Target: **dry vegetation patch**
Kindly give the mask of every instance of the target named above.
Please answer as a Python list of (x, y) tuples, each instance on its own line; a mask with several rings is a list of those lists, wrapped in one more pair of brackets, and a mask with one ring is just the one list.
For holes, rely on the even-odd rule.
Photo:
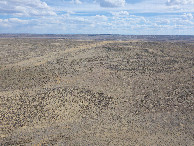
[(134, 41), (90, 41), (55, 39), (0, 39), (0, 136), (0, 144), (5, 145), (30, 145), (34, 144), (57, 145), (166, 145), (194, 145), (193, 133), (194, 129), (193, 120), (194, 114), (193, 85), (194, 59), (193, 44), (185, 42)]

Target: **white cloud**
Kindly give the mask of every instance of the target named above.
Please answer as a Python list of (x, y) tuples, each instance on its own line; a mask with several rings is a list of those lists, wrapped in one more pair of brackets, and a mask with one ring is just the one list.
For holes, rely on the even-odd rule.
[(111, 8), (116, 7), (123, 7), (125, 4), (125, 0), (96, 0), (99, 4), (100, 2), (100, 6), (103, 7), (107, 7)]
[(8, 2), (4, 1), (0, 1), (0, 4), (6, 4)]
[(28, 20), (23, 20), (16, 18), (10, 18), (8, 19), (9, 23), (12, 23), (19, 24), (17, 23), (22, 24), (28, 24)]
[(183, 5), (190, 4), (194, 4), (194, 0), (168, 0), (166, 4), (170, 6), (175, 5)]
[(42, 0), (7, 0), (5, 1), (1, 1), (0, 6), (0, 13), (5, 14), (10, 14), (20, 16), (37, 16), (52, 15), (56, 15), (56, 14), (51, 7), (49, 7), (46, 3), (41, 1)]
[(112, 12), (112, 15), (116, 17), (126, 17), (130, 14), (129, 13), (128, 11), (120, 11), (116, 12)]
[(108, 19), (106, 16), (102, 15), (96, 15), (95, 18), (96, 20), (107, 21)]
[(5, 27), (11, 27), (18, 26), (23, 25), (21, 26), (28, 24), (29, 20), (24, 20), (16, 18), (11, 18), (7, 19), (0, 19), (0, 26)]
[(77, 4), (81, 4), (83, 3), (79, 0), (72, 0), (72, 3)]
[(169, 25), (170, 24), (170, 20), (166, 19), (158, 19), (160, 20), (156, 20), (156, 23), (160, 25)]
[(188, 20), (189, 20), (193, 19), (193, 15), (190, 13), (184, 13), (183, 18), (183, 19)]

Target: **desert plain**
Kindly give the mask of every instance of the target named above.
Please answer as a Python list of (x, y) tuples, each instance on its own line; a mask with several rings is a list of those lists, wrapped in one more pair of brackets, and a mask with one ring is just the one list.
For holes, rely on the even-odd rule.
[(107, 145), (123, 145), (130, 146), (137, 145), (146, 146), (150, 145), (185, 146), (194, 146), (194, 96), (194, 38), (188, 41), (183, 39), (165, 40), (143, 39), (96, 39), (66, 38), (54, 38), (2, 37), (0, 40), (0, 145), (81, 145), (85, 146), (90, 145), (98, 145), (102, 146)]

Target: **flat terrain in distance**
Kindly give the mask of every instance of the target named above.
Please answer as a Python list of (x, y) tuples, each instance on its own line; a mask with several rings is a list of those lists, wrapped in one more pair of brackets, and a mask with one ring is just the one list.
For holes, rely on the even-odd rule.
[(113, 36), (95, 35), (84, 37), (82, 41), (80, 36), (76, 39), (54, 38), (16, 38), (5, 36), (0, 38), (0, 145), (84, 145), (145, 145), (194, 146), (194, 101), (193, 97), (194, 91), (194, 37), (189, 36), (189, 40), (179, 36), (179, 39), (171, 37), (149, 38), (137, 37), (130, 39), (126, 36)]

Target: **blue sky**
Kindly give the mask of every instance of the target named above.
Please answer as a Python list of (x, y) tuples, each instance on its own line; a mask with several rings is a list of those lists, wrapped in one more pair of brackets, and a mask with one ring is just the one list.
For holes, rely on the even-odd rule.
[(151, 35), (194, 35), (194, 0), (0, 0), (0, 33), (18, 33), (59, 34), (118, 34)]

